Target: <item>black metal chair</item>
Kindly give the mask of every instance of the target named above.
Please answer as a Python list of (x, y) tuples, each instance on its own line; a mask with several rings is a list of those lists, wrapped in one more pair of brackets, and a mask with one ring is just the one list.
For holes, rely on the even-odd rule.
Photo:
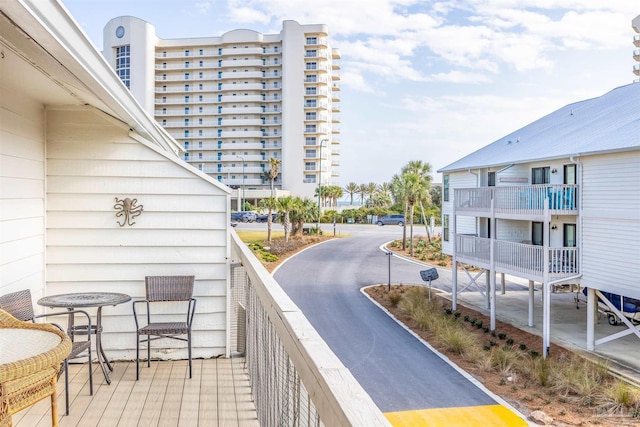
[[(71, 354), (63, 362), (65, 377), (65, 413), (69, 416), (69, 384), (68, 361), (76, 358), (86, 351), (88, 360), (90, 395), (93, 395), (92, 363), (91, 348), (91, 317), (86, 311), (80, 310), (69, 310), (57, 312), (51, 312), (36, 316), (34, 313), (31, 293), (28, 289), (7, 294), (0, 296), (0, 309), (4, 310), (19, 320), (35, 322), (36, 319), (44, 317), (61, 315), (72, 316), (79, 314), (86, 316), (87, 320), (87, 340), (77, 341), (73, 340)], [(64, 329), (55, 323), (55, 326), (64, 331)], [(73, 334), (70, 338), (74, 339)], [(61, 376), (62, 370), (59, 373)]]
[[(151, 341), (164, 338), (180, 340), (188, 342), (189, 378), (192, 378), (192, 356), (191, 329), (197, 300), (193, 298), (194, 276), (146, 276), (145, 280), (146, 296), (145, 300), (133, 301), (133, 308), (134, 318), (136, 325), (137, 336), (136, 351), (136, 380), (139, 380), (139, 355), (141, 342), (147, 342), (147, 362), (150, 367), (151, 353)], [(186, 302), (186, 322), (153, 322), (151, 310), (152, 304), (163, 302)], [(140, 326), (136, 308), (137, 304), (146, 304), (146, 326)], [(145, 334), (147, 338), (141, 339)], [(186, 334), (186, 338), (181, 336)]]

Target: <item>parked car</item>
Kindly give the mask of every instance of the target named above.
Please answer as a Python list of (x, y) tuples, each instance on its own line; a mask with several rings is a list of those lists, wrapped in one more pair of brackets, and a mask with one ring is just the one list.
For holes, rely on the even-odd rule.
[(243, 223), (251, 222), (255, 222), (256, 220), (256, 213), (251, 211), (241, 211), (237, 212), (232, 212), (230, 218), (232, 223), (233, 222), (245, 222)]
[(403, 214), (389, 214), (391, 215), (386, 215), (380, 218), (376, 222), (378, 226), (389, 225), (398, 225), (403, 226), (405, 223), (405, 218)]
[(244, 211), (243, 213), (242, 211), (241, 221), (245, 223), (250, 222), (255, 222), (257, 218), (257, 216), (256, 212), (250, 211)]
[[(262, 223), (266, 223), (268, 220), (268, 213), (263, 213), (265, 214), (258, 214), (256, 218), (256, 222)], [(272, 222), (276, 222), (278, 215), (277, 213), (272, 213)]]

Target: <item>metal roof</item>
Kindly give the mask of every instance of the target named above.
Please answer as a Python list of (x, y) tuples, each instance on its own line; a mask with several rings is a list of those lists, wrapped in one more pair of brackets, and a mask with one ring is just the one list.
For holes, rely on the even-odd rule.
[(640, 84), (634, 83), (614, 89), (599, 97), (570, 104), (517, 130), (437, 171), (448, 172), (530, 162), (537, 160), (589, 155), (600, 153), (640, 149)]

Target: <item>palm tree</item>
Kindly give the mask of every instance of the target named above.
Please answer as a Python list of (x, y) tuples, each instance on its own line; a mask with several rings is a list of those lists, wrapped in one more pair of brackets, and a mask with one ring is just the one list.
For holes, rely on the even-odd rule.
[(271, 242), (272, 226), (272, 214), (273, 210), (276, 206), (275, 202), (276, 198), (274, 192), (274, 182), (277, 178), (279, 171), (278, 167), (281, 163), (281, 160), (272, 157), (269, 159), (270, 169), (268, 172), (269, 176), (271, 193), (270, 201), (267, 206), (268, 207), (267, 228), (268, 231), (267, 236), (267, 241), (270, 245)]
[(312, 200), (307, 198), (303, 199), (297, 197), (293, 199), (295, 200), (294, 207), (290, 213), (290, 220), (292, 224), (292, 236), (301, 235), (305, 222), (308, 222), (317, 216), (318, 212), (317, 204)]
[(358, 193), (359, 189), (359, 185), (354, 182), (351, 182), (347, 184), (347, 185), (344, 189), (344, 190), (350, 197), (350, 206), (353, 206), (353, 198), (354, 194)]
[(339, 186), (333, 185), (325, 189), (326, 195), (330, 202), (329, 205), (331, 207), (336, 207), (337, 205), (337, 200), (343, 197), (343, 189)]
[(294, 198), (290, 196), (287, 196), (276, 200), (277, 207), (283, 214), (283, 221), (284, 233), (285, 241), (288, 242), (290, 237), (291, 227), (290, 212), (296, 208), (296, 202)]
[(363, 205), (364, 204), (365, 196), (367, 193), (368, 189), (366, 184), (360, 184), (358, 187), (358, 192), (360, 195), (361, 201), (361, 205)]
[(418, 203), (429, 200), (429, 192), (431, 181), (431, 175), (430, 177), (431, 168), (430, 164), (418, 160), (416, 161), (410, 161), (401, 171), (402, 180), (404, 183), (404, 195), (406, 199), (406, 203), (409, 208), (410, 234), (410, 255), (413, 256), (413, 217), (415, 205)]
[(376, 183), (372, 182), (371, 182), (367, 184), (366, 183), (367, 194), (369, 195), (369, 199), (371, 202), (371, 200), (378, 189), (378, 185)]
[(383, 196), (387, 196), (384, 198), (391, 198), (392, 190), (392, 186), (390, 182), (384, 182), (378, 186), (378, 192), (382, 194)]
[(268, 197), (270, 198), (261, 199), (258, 205), (262, 208), (266, 208), (268, 211), (267, 226), (268, 230), (267, 237), (268, 244), (271, 244), (272, 230), (272, 226), (273, 218), (272, 220), (273, 211), (277, 210), (277, 200), (273, 197)]
[(395, 203), (403, 203), (403, 211), (405, 219), (403, 226), (402, 251), (406, 250), (406, 222), (408, 206), (407, 197), (406, 198), (407, 190), (407, 184), (403, 175), (397, 175), (397, 174), (392, 177), (391, 185), (392, 189), (392, 193)]

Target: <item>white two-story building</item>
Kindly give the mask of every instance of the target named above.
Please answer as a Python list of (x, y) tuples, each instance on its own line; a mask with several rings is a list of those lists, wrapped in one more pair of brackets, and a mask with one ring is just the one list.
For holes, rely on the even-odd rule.
[[(496, 272), (528, 279), (530, 289), (529, 318), (532, 323), (533, 290), (538, 282), (549, 297), (551, 286), (559, 284), (576, 284), (588, 289), (587, 349), (593, 350), (596, 345), (633, 333), (640, 337), (640, 331), (623, 316), (619, 316), (629, 327), (624, 333), (598, 340), (593, 339), (596, 296), (607, 303), (602, 291), (640, 300), (640, 130), (640, 84), (632, 84), (612, 90), (600, 97), (570, 104), (494, 142), (439, 170), (443, 175), (443, 251), (454, 257), (454, 308), (459, 284), (457, 266), (471, 264), (488, 272), (488, 297), (493, 329), (495, 325), (495, 314), (499, 307), (495, 298)], [(549, 345), (550, 325), (550, 298), (544, 298), (543, 333), (545, 355)]]

